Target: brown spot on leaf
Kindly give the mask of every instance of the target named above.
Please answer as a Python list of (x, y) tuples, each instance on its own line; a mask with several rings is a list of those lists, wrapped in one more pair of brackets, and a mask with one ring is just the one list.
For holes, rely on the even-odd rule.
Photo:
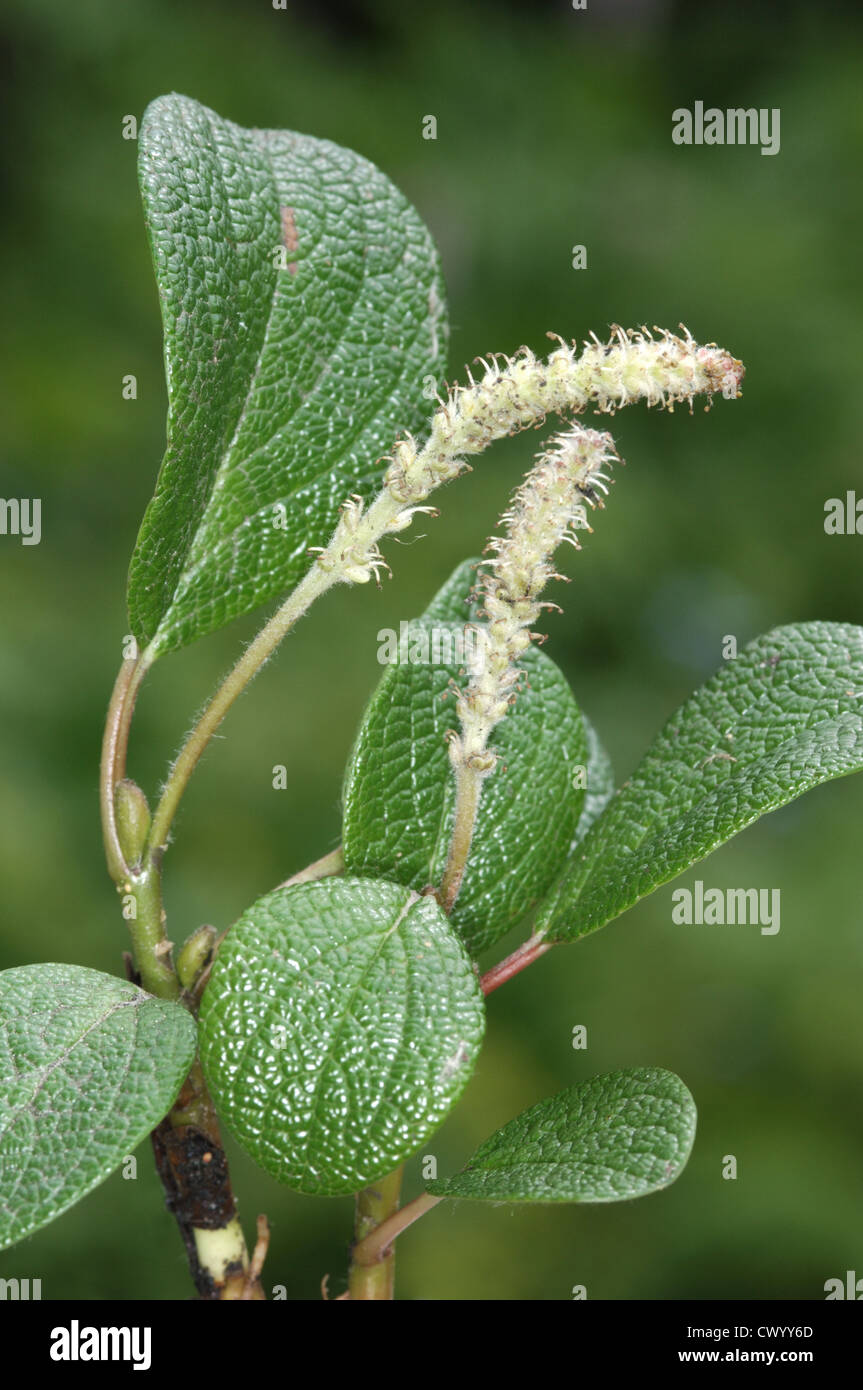
[[(283, 206), (280, 209), (282, 242), (289, 255), (295, 255), (299, 247), (299, 241), (293, 207)], [(290, 274), (295, 274), (297, 269), (296, 261), (290, 261), (287, 268)]]

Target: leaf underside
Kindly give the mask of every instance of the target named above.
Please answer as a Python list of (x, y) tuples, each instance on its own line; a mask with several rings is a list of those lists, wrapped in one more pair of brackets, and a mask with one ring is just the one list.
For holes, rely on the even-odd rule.
[(108, 1177), (168, 1113), (194, 1060), (196, 1028), (191, 1015), (179, 1005), (154, 999), (132, 984), (84, 967), (46, 964), (8, 970), (0, 974), (0, 1249), (47, 1224)]

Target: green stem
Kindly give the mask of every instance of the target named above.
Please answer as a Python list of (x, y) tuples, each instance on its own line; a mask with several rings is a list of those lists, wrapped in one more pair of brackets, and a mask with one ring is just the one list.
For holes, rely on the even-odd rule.
[(134, 899), (136, 915), (128, 924), (133, 945), (135, 960), (142, 987), (148, 992), (162, 999), (177, 1000), (181, 992), (181, 987), (171, 959), (170, 944), (165, 937), (165, 920), (162, 902), (161, 875), (155, 864), (151, 863), (141, 874), (130, 875), (124, 887)]
[(285, 888), (317, 880), (325, 877), (340, 875), (344, 870), (344, 857), (342, 847), (338, 845), (336, 849), (321, 857), (278, 885), (277, 888)]
[[(340, 875), (344, 869), (344, 858), (342, 849), (339, 845), (336, 849), (321, 857), (281, 883), (277, 885), (277, 889), (290, 887), (300, 884), (319, 880), (325, 877)], [(195, 995), (199, 998), (207, 984), (217, 955), (222, 943), (230, 930), (230, 925), (218, 935), (213, 943), (211, 960), (198, 977), (195, 984)]]
[(153, 819), (149, 843), (152, 851), (158, 852), (166, 847), (171, 826), (181, 799), (197, 763), (214, 733), (234, 702), (274, 652), (286, 634), (314, 601), (342, 577), (339, 573), (327, 573), (316, 563), (298, 586), (256, 636), (212, 698), (189, 735), (171, 770)]
[(219, 725), (234, 702), (274, 652), (289, 631), (315, 600), (339, 582), (359, 583), (355, 570), (366, 568), (361, 560), (375, 550), (377, 541), (397, 524), (405, 506), (384, 487), (346, 535), (343, 517), (330, 542), (296, 588), (256, 636), (215, 694), (192, 730), (171, 770), (153, 819), (149, 846), (157, 851), (165, 848), (173, 820), (185, 789), (197, 763)]
[(403, 1170), (400, 1166), (397, 1170), (374, 1185), (364, 1189), (356, 1195), (355, 1239), (349, 1276), (348, 1291), (350, 1300), (393, 1300), (395, 1253), (389, 1248), (375, 1252), (374, 1259), (365, 1261), (357, 1259), (357, 1250), (364, 1250), (370, 1237), (397, 1213)]
[(129, 731), (138, 691), (149, 664), (146, 655), (123, 662), (112, 693), (104, 732), (100, 770), (100, 804), (105, 851), (109, 872), (119, 891), (130, 901), (134, 916), (127, 918), (138, 973), (143, 988), (157, 997), (174, 1000), (179, 997), (180, 987), (170, 956), (170, 949), (165, 939), (160, 868), (150, 855), (142, 869), (133, 871), (130, 867), (119, 838), (116, 809), (116, 787), (125, 775)]
[[(207, 1090), (200, 1064), (196, 1059), (172, 1110), (151, 1135), (156, 1163), (168, 1207), (176, 1221), (186, 1248), (192, 1277), (201, 1299), (263, 1298), (259, 1265), (251, 1266), (237, 1212), (214, 1108)], [(127, 859), (135, 856), (128, 846), (124, 853), (117, 822), (117, 784), (124, 779), (130, 725), (138, 691), (150, 663), (146, 655), (123, 663), (114, 688), (107, 716), (100, 771), (100, 801), (106, 857), (112, 879), (135, 913), (127, 919), (134, 952), (137, 976), (143, 988), (159, 998), (178, 1002), (182, 993), (165, 933), (161, 885), (161, 854), (145, 854), (143, 866), (130, 869)]]

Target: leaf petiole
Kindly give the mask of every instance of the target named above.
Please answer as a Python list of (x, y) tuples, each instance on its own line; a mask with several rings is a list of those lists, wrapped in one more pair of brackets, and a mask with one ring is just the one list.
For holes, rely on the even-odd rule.
[(188, 736), (170, 772), (154, 815), (150, 834), (149, 849), (151, 856), (166, 848), (171, 827), (182, 796), (194, 770), (207, 745), (234, 702), (273, 654), (284, 637), (315, 599), (327, 590), (342, 576), (338, 573), (328, 574), (316, 563), (292, 593), (256, 636), (216, 692)]
[(125, 775), (129, 730), (139, 688), (149, 666), (143, 655), (123, 660), (111, 696), (104, 730), (100, 771), (100, 807), (106, 859), (112, 880), (118, 885), (129, 877), (130, 870), (121, 847), (117, 829), (115, 805), (115, 786)]

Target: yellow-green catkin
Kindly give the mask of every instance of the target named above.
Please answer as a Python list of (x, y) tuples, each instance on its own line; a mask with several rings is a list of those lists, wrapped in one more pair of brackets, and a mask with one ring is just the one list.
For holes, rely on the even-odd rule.
[(580, 549), (578, 531), (590, 530), (587, 511), (601, 505), (608, 488), (608, 469), (618, 458), (611, 435), (576, 425), (553, 438), (513, 497), (510, 508), (501, 519), (507, 530), (503, 538), (493, 537), (486, 548), (494, 557), (484, 562), (476, 584), (486, 625), (469, 671), (470, 683), (458, 696), (457, 708), (462, 734), (451, 737), (450, 756), (454, 766), (464, 765), (484, 775), (495, 767), (496, 755), (487, 746), (489, 736), (514, 702), (521, 673), (518, 662), (537, 634), (531, 630), (547, 604), (540, 597), (550, 579), (559, 578), (552, 563), (555, 550), (565, 541)]
[(420, 451), (411, 438), (399, 442), (394, 449), (385, 481), (390, 492), (408, 505), (423, 500), (433, 489), (463, 469), (462, 456), (481, 453), (494, 440), (544, 422), (547, 414), (581, 414), (591, 406), (605, 414), (638, 400), (670, 409), (677, 403), (692, 404), (696, 396), (720, 393), (727, 398), (737, 397), (743, 374), (742, 364), (716, 345), (699, 346), (685, 329), (682, 336), (658, 329), (656, 339), (645, 329), (637, 331), (615, 328), (607, 344), (594, 339), (580, 352), (565, 342), (543, 362), (524, 346), (513, 358), (496, 355), (480, 360), (485, 372), (479, 382), (452, 388), (433, 417), (429, 440)]
[(511, 358), (498, 354), (479, 360), (484, 372), (478, 381), (451, 387), (433, 415), (428, 439), (421, 448), (410, 435), (397, 442), (388, 458), (383, 489), (367, 509), (358, 496), (345, 501), (332, 542), (319, 553), (317, 564), (335, 582), (363, 583), (387, 567), (377, 544), (386, 534), (406, 529), (417, 512), (434, 512), (422, 504), (437, 487), (455, 477), (467, 467), (466, 459), (484, 451), (494, 440), (543, 423), (548, 413), (568, 418), (592, 408), (606, 414), (639, 400), (672, 410), (678, 402), (691, 406), (696, 396), (738, 397), (744, 369), (730, 353), (714, 345), (700, 346), (683, 327), (679, 335), (662, 330), (624, 330), (615, 326), (606, 344), (593, 337), (581, 350), (558, 339), (560, 346), (544, 361), (524, 347)]

